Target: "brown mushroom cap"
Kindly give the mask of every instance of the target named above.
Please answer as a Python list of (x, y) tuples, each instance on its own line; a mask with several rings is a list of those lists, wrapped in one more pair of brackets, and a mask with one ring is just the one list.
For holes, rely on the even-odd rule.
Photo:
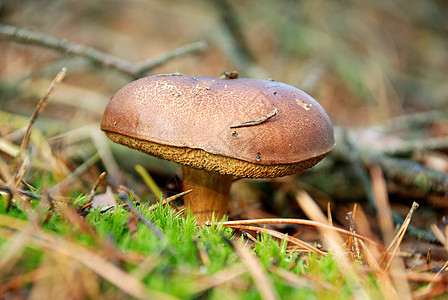
[[(280, 82), (247, 78), (229, 79), (182, 75), (159, 75), (146, 77), (130, 83), (121, 89), (113, 96), (104, 113), (101, 128), (113, 141), (164, 159), (195, 168), (242, 177), (261, 178), (276, 177), (300, 173), (320, 161), (335, 145), (332, 124), (327, 114), (317, 101), (301, 90)], [(230, 126), (264, 118), (265, 122), (253, 126), (232, 128)], [(265, 118), (277, 108), (278, 112), (270, 118)]]

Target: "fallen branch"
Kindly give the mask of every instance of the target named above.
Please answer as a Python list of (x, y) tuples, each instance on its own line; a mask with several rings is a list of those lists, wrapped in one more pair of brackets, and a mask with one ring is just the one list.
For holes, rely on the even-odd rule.
[(100, 51), (93, 48), (64, 39), (59, 38), (43, 33), (3, 24), (0, 24), (0, 36), (13, 41), (26, 44), (31, 44), (53, 49), (75, 56), (82, 57), (102, 66), (115, 69), (133, 78), (137, 78), (141, 77), (146, 73), (155, 68), (175, 58), (202, 51), (208, 46), (204, 41), (195, 42), (180, 47), (170, 52), (166, 53), (154, 58), (151, 58), (135, 63), (117, 57)]
[(443, 197), (448, 197), (448, 174), (431, 169), (410, 160), (389, 157), (381, 155), (374, 155), (365, 153), (361, 155), (362, 162), (366, 165), (379, 165), (383, 171), (386, 178), (405, 187), (411, 188), (415, 188), (425, 194), (433, 193)]
[(413, 153), (419, 151), (434, 151), (448, 149), (448, 136), (444, 136), (440, 137), (428, 138), (423, 139), (419, 139), (408, 141), (404, 141), (399, 146), (387, 147), (381, 152), (386, 155), (395, 156), (409, 156)]
[[(426, 195), (431, 193), (445, 197), (448, 195), (448, 174), (442, 173), (426, 167), (410, 160), (391, 157), (362, 149), (348, 132), (349, 130), (338, 127), (335, 129), (338, 146), (331, 155), (334, 159), (344, 161), (350, 164), (354, 169), (359, 180), (362, 185), (371, 207), (376, 210), (376, 205), (369, 176), (366, 167), (376, 166), (380, 167), (387, 181), (394, 182), (409, 189), (416, 189)], [(409, 225), (408, 232), (419, 239), (431, 242), (436, 242), (436, 237), (430, 232)], [(401, 224), (405, 221), (403, 218), (397, 214), (392, 212), (394, 223)]]
[(380, 125), (372, 127), (372, 128), (384, 133), (388, 132), (414, 129), (412, 128), (420, 129), (434, 123), (444, 120), (448, 119), (448, 110), (433, 110), (420, 112), (412, 114), (408, 114), (396, 117), (384, 122)]
[[(371, 193), (368, 188), (369, 183), (366, 180), (365, 172), (365, 167), (376, 165), (381, 167), (387, 180), (395, 182), (407, 188), (414, 188), (426, 195), (432, 193), (444, 197), (448, 196), (448, 174), (428, 168), (419, 163), (413, 161), (409, 159), (400, 158), (384, 155), (381, 151), (377, 152), (366, 149), (366, 147), (358, 144), (354, 137), (349, 134), (349, 130), (338, 127), (336, 131), (337, 143), (338, 147), (336, 147), (332, 154), (336, 159), (340, 159), (353, 165), (356, 169), (361, 180), (362, 180), (369, 198), (371, 198)], [(368, 200), (373, 204), (372, 199)]]

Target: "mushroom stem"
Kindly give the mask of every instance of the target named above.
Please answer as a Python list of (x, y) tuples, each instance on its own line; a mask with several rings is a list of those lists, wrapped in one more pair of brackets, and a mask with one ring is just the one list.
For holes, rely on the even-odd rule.
[(182, 166), (183, 180), (183, 191), (191, 189), (194, 190), (184, 197), (184, 203), (196, 217), (197, 223), (203, 225), (208, 219), (210, 221), (214, 212), (215, 219), (219, 220), (228, 212), (228, 207), (230, 188), (234, 177), (230, 175), (221, 175), (217, 173)]

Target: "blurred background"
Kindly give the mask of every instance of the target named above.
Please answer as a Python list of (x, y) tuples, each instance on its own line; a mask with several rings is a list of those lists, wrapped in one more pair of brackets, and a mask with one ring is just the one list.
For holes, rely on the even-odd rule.
[[(317, 99), (327, 111), (336, 126), (353, 128), (378, 125), (394, 117), (417, 112), (446, 109), (448, 93), (448, 2), (440, 0), (297, 1), (250, 1), (96, 0), (2, 0), (0, 4), (0, 23), (17, 26), (88, 46), (131, 62), (157, 57), (189, 43), (203, 41), (208, 45), (206, 49), (171, 60), (143, 75), (178, 72), (191, 75), (220, 76), (221, 72), (237, 70), (242, 77), (272, 78), (303, 89)], [(104, 107), (114, 92), (135, 78), (122, 72), (92, 63), (84, 57), (76, 57), (54, 49), (14, 42), (10, 39), (0, 38), (0, 108), (2, 112), (0, 135), (11, 141), (20, 137), (16, 132), (25, 126), (38, 100), (44, 93), (50, 81), (63, 66), (68, 68), (67, 78), (57, 88), (45, 112), (36, 124), (55, 156), (59, 154), (67, 170), (73, 170), (77, 161), (84, 161), (98, 150), (111, 178), (120, 184), (130, 179), (117, 179), (123, 171), (133, 172), (134, 163), (141, 163), (150, 170), (159, 185), (172, 194), (178, 190), (177, 166), (148, 159), (133, 151), (107, 144), (98, 129)], [(294, 178), (279, 179), (270, 182), (256, 181), (248, 187), (238, 181), (237, 207), (248, 201), (248, 207), (287, 217), (299, 207), (286, 204), (291, 185), (305, 187), (324, 203), (330, 199), (358, 201), (366, 198), (359, 182), (347, 180), (356, 171), (323, 161), (314, 173), (310, 171), (298, 181)], [(410, 135), (424, 138), (448, 134), (447, 120)], [(87, 177), (83, 188), (88, 190), (98, 173), (92, 172), (91, 178)], [(250, 202), (261, 202), (264, 206), (251, 206)], [(111, 152), (118, 165), (108, 158)], [(138, 183), (128, 184), (138, 191)], [(365, 135), (374, 143), (376, 136)], [(378, 139), (378, 143), (386, 143), (385, 139)]]
[[(448, 4), (444, 1), (427, 0), (360, 1), (227, 1), (244, 40), (248, 57), (240, 54), (225, 20), (225, 10), (219, 0), (211, 1), (103, 0), (92, 1), (42, 0), (2, 0), (0, 6), (0, 19), (3, 23), (38, 31), (92, 47), (130, 61), (137, 61), (160, 55), (188, 43), (203, 40), (210, 46), (202, 53), (177, 59), (151, 71), (152, 74), (178, 71), (187, 74), (217, 76), (223, 71), (238, 70), (243, 77), (270, 77), (304, 89), (322, 103), (336, 124), (345, 125), (362, 125), (376, 123), (394, 116), (409, 112), (441, 108), (446, 104), (448, 89), (448, 48)], [(69, 70), (66, 84), (107, 99), (119, 88), (130, 80), (115, 72), (89, 64), (86, 60), (63, 55), (57, 51), (17, 44), (1, 40), (0, 72), (1, 78), (1, 105), (3, 110), (12, 110), (19, 101), (26, 103), (26, 97), (37, 87), (31, 84), (40, 78), (50, 78), (65, 64)], [(81, 107), (86, 112), (100, 116), (102, 103), (95, 103), (93, 113), (89, 106)], [(95, 102), (97, 98), (88, 101), (89, 95), (78, 94), (78, 101)], [(29, 115), (25, 105), (23, 114)]]

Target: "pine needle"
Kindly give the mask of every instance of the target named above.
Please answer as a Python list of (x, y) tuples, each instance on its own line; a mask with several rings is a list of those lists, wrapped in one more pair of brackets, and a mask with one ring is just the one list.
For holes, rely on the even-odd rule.
[(393, 246), (393, 249), (389, 259), (386, 264), (385, 269), (387, 270), (389, 267), (394, 257), (400, 246), (411, 220), (412, 216), (414, 212), (418, 207), (418, 203), (414, 202), (405, 220), (397, 232), (395, 236), (391, 242), (384, 255), (382, 260), (380, 262), (380, 266), (387, 257)]
[[(265, 218), (261, 219), (237, 220), (233, 221), (217, 222), (213, 223), (216, 225), (221, 225), (230, 227), (238, 225), (255, 224), (289, 224), (310, 226), (329, 230), (333, 230), (339, 233), (349, 236), (355, 237), (367, 241), (375, 245), (377, 244), (374, 241), (368, 238), (353, 232), (340, 228), (336, 227), (317, 221), (301, 219), (285, 218)], [(204, 225), (210, 226), (212, 222), (208, 221)]]
[[(274, 237), (282, 240), (286, 240), (291, 243), (295, 244), (311, 252), (321, 255), (325, 256), (327, 254), (326, 253), (316, 248), (301, 240), (287, 235), (270, 229), (253, 226), (239, 225), (227, 225), (227, 227), (229, 227), (242, 230), (248, 230), (255, 231), (259, 233), (264, 233), (264, 232)], [(215, 223), (218, 224), (220, 223)]]

